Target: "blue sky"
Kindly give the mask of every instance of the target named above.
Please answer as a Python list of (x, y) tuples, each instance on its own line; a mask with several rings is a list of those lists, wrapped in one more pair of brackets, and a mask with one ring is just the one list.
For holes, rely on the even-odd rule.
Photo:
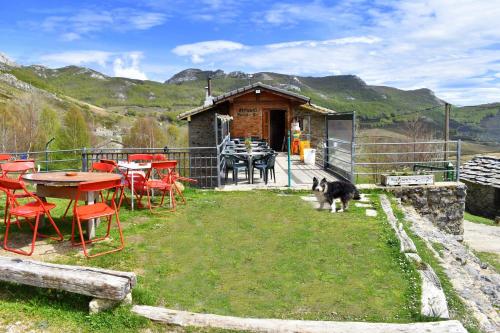
[(19, 0), (2, 2), (0, 9), (0, 51), (20, 64), (41, 64), (51, 67), (59, 67), (73, 64), (92, 68), (110, 75), (163, 81), (182, 69), (189, 68), (239, 70), (251, 73), (261, 71), (274, 71), (291, 74), (316, 76), (346, 74), (358, 75), (369, 84), (394, 86), (402, 89), (431, 88), (440, 97), (453, 103), (464, 105), (500, 101), (500, 0), (445, 0), (425, 1), (413, 0), (282, 1), (212, 0), (121, 0), (109, 1)]

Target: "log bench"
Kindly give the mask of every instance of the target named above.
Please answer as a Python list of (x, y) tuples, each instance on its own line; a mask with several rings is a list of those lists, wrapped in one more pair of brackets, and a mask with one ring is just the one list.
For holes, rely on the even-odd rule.
[(131, 291), (137, 282), (136, 273), (110, 270), (92, 267), (53, 264), (49, 263), (0, 256), (0, 281), (12, 282), (36, 287), (63, 290), (69, 292), (90, 296), (94, 298), (89, 305), (89, 309), (92, 314), (114, 306), (122, 302), (131, 303)]

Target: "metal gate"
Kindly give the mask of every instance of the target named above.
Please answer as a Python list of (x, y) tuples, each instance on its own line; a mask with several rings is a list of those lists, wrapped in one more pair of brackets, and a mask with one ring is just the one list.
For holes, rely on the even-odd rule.
[(326, 134), (324, 168), (335, 175), (349, 181), (354, 182), (354, 166), (355, 144), (355, 137), (356, 119), (355, 112), (350, 113), (339, 113), (326, 116)]

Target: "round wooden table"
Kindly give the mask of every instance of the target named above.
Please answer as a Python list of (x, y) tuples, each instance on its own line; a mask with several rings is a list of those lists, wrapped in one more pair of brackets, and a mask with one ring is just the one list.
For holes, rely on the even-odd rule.
[[(121, 179), (121, 175), (110, 173), (88, 172), (48, 172), (44, 173), (38, 173), (26, 174), (22, 176), (22, 180), (36, 185), (36, 194), (41, 198), (57, 198), (74, 200), (76, 197), (78, 185), (83, 182), (100, 181)], [(95, 238), (95, 228), (98, 221), (94, 220), (89, 220), (87, 226), (87, 235), (89, 239)], [(95, 203), (95, 192), (87, 192), (87, 197), (85, 198), (88, 203)]]
[[(80, 183), (85, 182), (96, 181), (113, 180), (120, 179), (121, 175), (109, 173), (89, 172), (47, 172), (45, 173), (38, 173), (26, 174), (22, 176), (22, 179), (28, 182), (38, 185), (50, 186), (59, 187), (77, 187)], [(75, 175), (68, 175), (73, 174)]]

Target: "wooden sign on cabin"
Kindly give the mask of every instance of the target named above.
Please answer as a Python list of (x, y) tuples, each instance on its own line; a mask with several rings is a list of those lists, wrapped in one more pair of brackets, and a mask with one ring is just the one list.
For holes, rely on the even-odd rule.
[(240, 108), (239, 110), (238, 108), (237, 115), (239, 117), (253, 117), (257, 116), (257, 109), (255, 108)]

